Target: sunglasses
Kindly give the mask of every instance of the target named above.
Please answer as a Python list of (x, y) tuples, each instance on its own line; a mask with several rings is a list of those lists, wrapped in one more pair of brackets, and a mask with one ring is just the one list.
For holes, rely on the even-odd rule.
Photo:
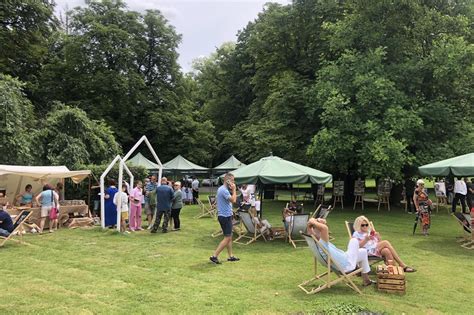
[(361, 224), (361, 227), (367, 227), (370, 225), (368, 224)]

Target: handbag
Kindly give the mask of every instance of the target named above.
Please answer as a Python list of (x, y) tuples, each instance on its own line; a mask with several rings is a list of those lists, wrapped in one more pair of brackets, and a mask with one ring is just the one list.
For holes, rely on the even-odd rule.
[(54, 205), (54, 192), (55, 191), (51, 190), (51, 201), (52, 205), (53, 205), (49, 214), (49, 219), (52, 220), (56, 220), (58, 217), (58, 210)]

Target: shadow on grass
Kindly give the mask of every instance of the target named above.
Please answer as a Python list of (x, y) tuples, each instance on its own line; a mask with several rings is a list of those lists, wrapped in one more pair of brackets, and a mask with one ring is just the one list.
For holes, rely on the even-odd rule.
[(445, 257), (451, 257), (455, 256), (459, 258), (468, 258), (472, 257), (472, 251), (462, 248), (459, 243), (458, 244), (454, 238), (448, 239), (435, 239), (427, 239), (418, 242), (413, 245), (414, 248), (420, 249), (425, 251), (429, 251)]
[(189, 269), (194, 271), (196, 272), (205, 273), (203, 272), (208, 272), (216, 268), (220, 267), (221, 266), (211, 263), (208, 259), (207, 261), (203, 261), (189, 266)]

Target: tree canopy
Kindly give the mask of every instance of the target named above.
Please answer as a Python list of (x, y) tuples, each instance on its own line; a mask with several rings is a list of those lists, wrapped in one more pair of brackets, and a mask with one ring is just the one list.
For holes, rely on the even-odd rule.
[(164, 161), (180, 154), (206, 166), (235, 154), (247, 163), (272, 153), (297, 162), (310, 164), (338, 177), (351, 176), (400, 178), (412, 172), (418, 165), (474, 151), (474, 112), (472, 88), (474, 84), (473, 3), (461, 0), (395, 1), (364, 1), (296, 0), (287, 5), (267, 3), (258, 17), (237, 33), (236, 43), (225, 43), (209, 56), (195, 60), (193, 73), (183, 75), (177, 61), (181, 37), (158, 9), (141, 12), (130, 11), (122, 0), (86, 1), (86, 6), (75, 8), (67, 13), (65, 22), (59, 23), (53, 14), (54, 4), (50, 1), (10, 1), (0, 5), (0, 87), (2, 92), (4, 148), (8, 147), (8, 160), (13, 163), (48, 163), (74, 165), (105, 162), (122, 149), (126, 151), (145, 133)]
[[(223, 46), (195, 68), (203, 111), (213, 120), (222, 146), (252, 160), (272, 152), (299, 162), (306, 162), (338, 176), (349, 174), (361, 176), (401, 178), (402, 174), (418, 165), (438, 159), (473, 151), (474, 113), (472, 94), (473, 78), (472, 7), (466, 1), (382, 1), (370, 3), (356, 0), (340, 2), (317, 0), (296, 0), (288, 6), (268, 4), (257, 19), (240, 32), (236, 46)], [(243, 90), (246, 97), (239, 97)]]

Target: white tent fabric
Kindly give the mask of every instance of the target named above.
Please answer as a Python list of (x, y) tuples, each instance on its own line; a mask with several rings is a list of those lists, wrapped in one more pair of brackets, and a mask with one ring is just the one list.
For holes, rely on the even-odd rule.
[(71, 178), (74, 183), (78, 183), (85, 179), (91, 173), (89, 170), (71, 171), (65, 166), (29, 166), (7, 165), (0, 165), (0, 190), (6, 190), (6, 196), (9, 202), (13, 202), (15, 197), (22, 192), (27, 184), (31, 184), (33, 187), (32, 193), (36, 194), (40, 192), (44, 183), (48, 183), (52, 185), (56, 184), (60, 179)]

